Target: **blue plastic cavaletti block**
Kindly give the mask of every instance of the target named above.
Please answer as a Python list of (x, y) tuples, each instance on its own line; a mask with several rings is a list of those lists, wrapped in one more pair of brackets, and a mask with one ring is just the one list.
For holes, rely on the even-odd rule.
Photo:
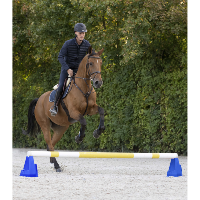
[(23, 170), (21, 170), (20, 176), (31, 177), (38, 177), (38, 175), (37, 164), (34, 164), (34, 161), (33, 156), (26, 156), (26, 159)]
[(182, 176), (182, 168), (180, 164), (179, 163), (179, 159), (177, 158), (173, 158), (175, 159), (171, 159), (171, 161), (168, 172), (167, 173), (167, 177), (172, 176), (176, 177), (181, 176)]

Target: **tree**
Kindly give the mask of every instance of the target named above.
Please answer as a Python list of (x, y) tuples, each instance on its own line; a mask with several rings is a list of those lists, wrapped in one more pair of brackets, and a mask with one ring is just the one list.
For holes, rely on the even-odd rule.
[(71, 126), (55, 148), (59, 148), (116, 151), (128, 150), (140, 152), (172, 152), (187, 153), (187, 2), (177, 0), (173, 1), (159, 0), (108, 0), (104, 1), (82, 0), (58, 0), (54, 1), (50, 0), (43, 1), (35, 0), (30, 1), (22, 0), (13, 2), (13, 117), (14, 121), (13, 130), (14, 134), (13, 143), (19, 146), (35, 146), (39, 148), (46, 148), (42, 135), (35, 139), (29, 139), (21, 135), (21, 129), (27, 122), (27, 112), (30, 101), (34, 98), (51, 89), (54, 84), (59, 81), (60, 65), (57, 59), (60, 50), (65, 41), (74, 37), (73, 26), (79, 22), (86, 24), (87, 28), (86, 38), (96, 50), (105, 49), (102, 56), (103, 62), (102, 75), (104, 82), (103, 87), (97, 90), (98, 104), (104, 108), (106, 112), (105, 120), (106, 130), (99, 140), (92, 139), (92, 133), (98, 123), (98, 116), (87, 118), (88, 123), (86, 137), (80, 147), (73, 142), (79, 128), (78, 124)]

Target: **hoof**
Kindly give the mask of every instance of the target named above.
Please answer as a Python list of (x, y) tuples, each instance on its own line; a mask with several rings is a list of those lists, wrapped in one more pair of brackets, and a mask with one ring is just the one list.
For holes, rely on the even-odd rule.
[(104, 132), (105, 128), (104, 126), (102, 127), (100, 128), (102, 129), (96, 129), (93, 133), (93, 137), (97, 139), (101, 136), (100, 135)]
[(59, 169), (56, 169), (56, 172), (62, 172), (61, 168), (57, 168)]
[(82, 138), (81, 140), (78, 134), (76, 137), (75, 135), (75, 142), (79, 144), (84, 140)]
[(98, 133), (98, 129), (96, 129), (93, 133), (93, 137), (96, 139), (98, 139), (100, 135)]

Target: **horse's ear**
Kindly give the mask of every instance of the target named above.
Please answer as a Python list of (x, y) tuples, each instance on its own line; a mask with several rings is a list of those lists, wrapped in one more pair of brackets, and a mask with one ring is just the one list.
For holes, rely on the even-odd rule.
[(104, 50), (104, 48), (97, 53), (100, 57), (103, 52)]
[(88, 51), (89, 54), (93, 53), (92, 52), (92, 46), (89, 46)]

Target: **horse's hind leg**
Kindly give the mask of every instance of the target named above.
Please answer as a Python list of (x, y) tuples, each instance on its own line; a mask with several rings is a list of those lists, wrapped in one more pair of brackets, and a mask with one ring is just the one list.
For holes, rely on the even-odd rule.
[[(54, 146), (52, 144), (51, 136), (50, 131), (51, 123), (49, 119), (47, 118), (45, 119), (44, 117), (43, 121), (39, 121), (40, 126), (42, 130), (44, 137), (45, 140), (47, 145), (47, 151), (54, 151)], [(54, 168), (55, 166), (56, 170), (60, 168), (60, 167), (55, 159), (56, 158), (50, 158), (50, 162), (53, 163), (54, 163)]]
[[(70, 126), (65, 127), (57, 125), (53, 123), (52, 122), (52, 126), (51, 127), (54, 132), (54, 134), (52, 138), (52, 146), (55, 147), (55, 145), (62, 137), (65, 132), (68, 128)], [(61, 172), (61, 169), (55, 157), (50, 157), (50, 163), (53, 163), (54, 165), (55, 170), (56, 168), (56, 172)], [(49, 151), (48, 145), (47, 147), (47, 151)]]
[[(52, 124), (49, 118), (44, 117), (42, 121), (41, 119), (39, 122), (39, 124), (42, 130), (44, 137), (45, 140), (47, 145), (47, 151), (54, 151), (54, 147), (52, 143), (50, 129)], [(50, 158), (50, 162), (53, 163), (54, 163), (54, 166), (57, 172), (57, 170), (60, 171), (60, 167), (55, 158)]]
[[(57, 159), (56, 161), (55, 157), (50, 157), (50, 163), (54, 164), (54, 168), (56, 169), (56, 172), (61, 172), (61, 169), (58, 163), (57, 164)], [(47, 151), (51, 151), (48, 146), (47, 144)]]
[(49, 151), (54, 151), (54, 148), (51, 141), (51, 136), (50, 131), (51, 123), (49, 119), (47, 118), (43, 118), (43, 120), (38, 121), (38, 123), (40, 126), (44, 136), (45, 141), (48, 146)]

